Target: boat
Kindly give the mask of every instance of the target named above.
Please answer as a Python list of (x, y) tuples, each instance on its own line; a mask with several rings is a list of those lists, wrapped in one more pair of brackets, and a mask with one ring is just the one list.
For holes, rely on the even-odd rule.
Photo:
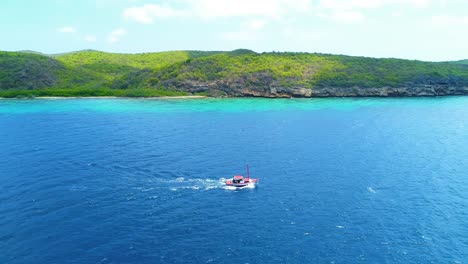
[(250, 176), (249, 167), (248, 165), (246, 166), (247, 172), (247, 177), (245, 177), (241, 175), (235, 175), (233, 178), (226, 181), (226, 186), (234, 187), (238, 188), (251, 187), (255, 187), (259, 180), (258, 178), (251, 178)]

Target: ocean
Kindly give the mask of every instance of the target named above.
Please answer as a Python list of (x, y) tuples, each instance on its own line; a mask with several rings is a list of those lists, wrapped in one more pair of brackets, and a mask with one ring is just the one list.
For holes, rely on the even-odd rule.
[[(445, 263), (468, 263), (468, 97), (445, 97), (441, 98), (301, 99), (72, 99), (0, 100), (0, 264), (40, 263)], [(250, 165), (251, 176), (261, 180), (256, 189), (233, 190), (225, 187), (223, 181), (237, 174), (245, 174), (246, 163)]]

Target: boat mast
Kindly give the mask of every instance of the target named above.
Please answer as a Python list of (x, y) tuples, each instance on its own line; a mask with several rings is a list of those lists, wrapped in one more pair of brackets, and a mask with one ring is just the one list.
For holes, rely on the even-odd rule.
[(250, 179), (249, 165), (247, 163), (246, 167), (247, 171), (247, 178)]

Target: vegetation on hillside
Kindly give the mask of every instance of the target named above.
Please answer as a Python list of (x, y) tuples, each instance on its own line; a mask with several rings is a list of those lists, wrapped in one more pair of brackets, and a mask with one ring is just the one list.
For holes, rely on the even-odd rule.
[(455, 61), (452, 63), (460, 64), (464, 64), (468, 65), (468, 59), (464, 60)]
[(257, 73), (264, 73), (270, 76), (282, 86), (299, 86), (308, 88), (328, 86), (337, 87), (351, 87), (356, 86), (361, 88), (378, 87), (398, 87), (415, 84), (468, 85), (468, 68), (463, 65), (451, 65), (444, 63), (435, 63), (394, 59), (380, 59), (334, 55), (298, 53), (269, 53), (234, 56), (224, 53), (202, 58), (188, 62), (174, 64), (170, 67), (163, 69), (153, 76), (162, 81), (175, 80), (179, 81), (192, 80), (204, 82), (218, 80), (234, 81), (243, 77), (253, 76)]
[(56, 85), (59, 80), (59, 74), (65, 72), (65, 68), (62, 63), (46, 56), (31, 53), (13, 52), (0, 52), (0, 89), (7, 89), (11, 88), (20, 89), (35, 89), (49, 87)]
[(118, 94), (118, 90), (145, 91), (149, 89), (173, 91), (183, 91), (185, 83), (204, 85), (215, 82), (254, 86), (266, 81), (282, 87), (319, 89), (323, 87), (356, 87), (361, 88), (400, 87), (415, 85), (468, 86), (468, 64), (464, 61), (440, 63), (394, 59), (379, 59), (338, 55), (284, 52), (256, 53), (249, 50), (242, 49), (229, 52), (179, 51), (133, 54), (118, 54), (89, 50), (48, 56), (29, 52), (0, 52), (0, 90), (50, 90), (31, 93), (32, 95), (51, 94), (68, 94), (81, 93), (85, 95)]

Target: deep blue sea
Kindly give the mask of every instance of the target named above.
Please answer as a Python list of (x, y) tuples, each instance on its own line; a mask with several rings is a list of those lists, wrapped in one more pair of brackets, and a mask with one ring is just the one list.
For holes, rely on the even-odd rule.
[[(468, 263), (468, 97), (408, 99), (128, 99), (0, 100), (0, 264), (56, 263), (376, 263)], [(223, 180), (245, 171), (245, 163), (250, 165), (252, 177), (260, 177), (260, 185), (256, 189), (231, 190), (223, 188)]]

